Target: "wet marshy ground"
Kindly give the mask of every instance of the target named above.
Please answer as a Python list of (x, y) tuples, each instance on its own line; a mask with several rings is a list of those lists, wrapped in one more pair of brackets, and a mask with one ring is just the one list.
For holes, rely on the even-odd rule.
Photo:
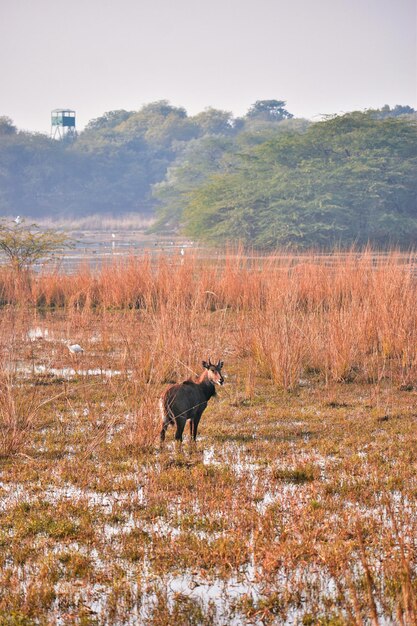
[[(0, 486), (1, 612), (5, 624), (328, 624), (367, 623), (374, 613), (378, 624), (397, 624), (414, 610), (417, 522), (415, 455), (417, 410), (415, 393), (382, 386), (377, 407), (368, 386), (353, 385), (324, 386), (312, 377), (291, 393), (278, 392), (269, 380), (258, 378), (251, 398), (238, 389), (239, 374), (231, 363), (227, 385), (204, 414), (196, 448), (186, 440), (180, 450), (175, 446), (170, 429), (165, 447), (161, 450), (156, 439), (145, 447), (134, 445), (131, 409), (121, 402), (120, 385), (134, 386), (131, 368), (101, 369), (87, 363), (68, 364), (64, 362), (34, 367), (19, 356), (13, 379), (17, 395), (27, 386), (41, 391), (38, 400), (56, 395), (57, 399), (41, 408), (23, 452), (3, 460)], [(60, 354), (61, 342), (49, 328), (47, 339)]]
[[(84, 310), (47, 312), (4, 310), (1, 320), (2, 360), (0, 405), (2, 454), (0, 464), (0, 625), (121, 625), (316, 625), (369, 624), (412, 626), (416, 619), (417, 513), (416, 447), (417, 439), (417, 391), (410, 377), (404, 386), (388, 372), (387, 361), (372, 364), (379, 375), (336, 380), (314, 368), (306, 368), (289, 390), (283, 390), (275, 371), (259, 365), (259, 356), (238, 327), (246, 312), (209, 307), (189, 322), (185, 340), (173, 339), (185, 347), (180, 354), (169, 349), (178, 314), (160, 319), (144, 310), (88, 312)], [(179, 449), (169, 428), (165, 446), (160, 449), (158, 396), (168, 383), (185, 378), (195, 366), (195, 354), (225, 359), (226, 383), (203, 415), (196, 447), (187, 438)], [(73, 356), (67, 347), (78, 342), (85, 352)]]

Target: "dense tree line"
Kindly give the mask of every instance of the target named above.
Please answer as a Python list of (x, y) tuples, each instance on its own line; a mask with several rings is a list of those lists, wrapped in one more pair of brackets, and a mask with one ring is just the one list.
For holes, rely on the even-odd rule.
[(398, 244), (409, 245), (417, 242), (417, 166), (416, 117), (412, 108), (400, 106), (332, 117), (317, 123), (295, 118), (286, 110), (284, 100), (256, 101), (243, 118), (234, 118), (230, 112), (210, 108), (194, 116), (164, 101), (149, 104), (136, 111), (111, 111), (91, 121), (74, 142), (56, 141), (44, 135), (18, 131), (9, 118), (0, 118), (0, 214), (24, 214), (35, 218), (50, 215), (82, 216), (94, 214), (120, 215), (134, 212), (156, 216), (155, 231), (180, 232), (216, 243), (238, 239), (247, 244), (269, 249), (285, 245), (298, 247), (361, 244), (369, 242), (379, 245)]
[(295, 246), (300, 248), (371, 243), (380, 246), (401, 244), (410, 245), (417, 243), (417, 140), (415, 123), (403, 118), (376, 119), (368, 114), (355, 113), (313, 124), (304, 132), (285, 132), (254, 146), (243, 147), (235, 153), (236, 160), (232, 169), (224, 169), (229, 155), (222, 155), (223, 171), (213, 173), (201, 184), (188, 191), (181, 219), (189, 235), (215, 241), (239, 239), (257, 247)]

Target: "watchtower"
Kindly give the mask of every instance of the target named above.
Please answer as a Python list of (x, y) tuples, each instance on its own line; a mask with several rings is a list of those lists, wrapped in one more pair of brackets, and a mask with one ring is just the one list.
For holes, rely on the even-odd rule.
[(51, 138), (66, 139), (70, 140), (74, 139), (76, 135), (75, 118), (75, 111), (68, 109), (56, 109), (51, 112)]

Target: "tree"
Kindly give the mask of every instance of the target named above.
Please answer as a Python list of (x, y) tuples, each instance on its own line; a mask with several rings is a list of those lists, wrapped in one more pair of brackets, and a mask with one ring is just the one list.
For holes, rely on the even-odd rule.
[(104, 113), (101, 117), (96, 118), (92, 120), (86, 125), (85, 130), (88, 131), (94, 131), (96, 130), (113, 128), (129, 118), (132, 113), (122, 109), (118, 110), (115, 110)]
[(233, 138), (222, 135), (207, 135), (187, 143), (183, 150), (179, 152), (176, 159), (168, 169), (164, 180), (153, 185), (153, 194), (158, 202), (157, 209), (158, 218), (152, 230), (157, 231), (177, 231), (182, 218), (183, 209), (187, 204), (189, 195), (205, 181), (211, 175), (226, 170), (229, 164), (223, 161), (224, 154), (231, 154), (233, 143)]
[(417, 239), (417, 214), (415, 200), (417, 196), (417, 148), (415, 123), (405, 117), (375, 119), (371, 114), (354, 113), (313, 124), (303, 133), (279, 133), (273, 138), (241, 151), (233, 170), (212, 175), (188, 193), (183, 213), (184, 230), (192, 236), (220, 243), (237, 238), (246, 244), (265, 249), (286, 246), (301, 248), (359, 244), (390, 245), (412, 245)]
[(417, 112), (413, 108), (407, 105), (397, 105), (391, 109), (389, 105), (385, 105), (380, 109), (369, 109), (367, 112), (372, 114), (375, 118), (383, 119), (389, 117), (398, 117), (404, 115), (413, 115)]
[(16, 126), (14, 125), (12, 119), (7, 116), (0, 116), (0, 135), (12, 135), (16, 134), (17, 130)]
[(192, 121), (197, 124), (200, 129), (201, 135), (231, 135), (234, 131), (234, 122), (232, 113), (228, 111), (224, 111), (210, 107), (190, 118)]
[(51, 259), (55, 252), (61, 251), (62, 249), (71, 245), (67, 236), (52, 229), (44, 231), (40, 231), (38, 226), (34, 224), (26, 226), (25, 221), (16, 221), (11, 225), (3, 218), (0, 222), (0, 250), (6, 256), (9, 266), (15, 271), (19, 273), (30, 269), (39, 261), (47, 262)]
[(247, 113), (246, 117), (250, 119), (258, 119), (266, 121), (281, 121), (285, 119), (290, 119), (294, 116), (285, 109), (286, 101), (270, 100), (257, 100), (250, 108)]

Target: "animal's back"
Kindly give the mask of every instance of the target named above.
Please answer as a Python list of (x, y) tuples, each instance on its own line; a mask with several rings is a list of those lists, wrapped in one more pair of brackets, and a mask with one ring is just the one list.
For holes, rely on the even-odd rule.
[(187, 380), (182, 383), (175, 384), (166, 390), (163, 399), (163, 405), (166, 414), (174, 418), (179, 416), (187, 418), (191, 418), (197, 409), (201, 408), (202, 402), (204, 405), (204, 399), (198, 386), (193, 380)]

